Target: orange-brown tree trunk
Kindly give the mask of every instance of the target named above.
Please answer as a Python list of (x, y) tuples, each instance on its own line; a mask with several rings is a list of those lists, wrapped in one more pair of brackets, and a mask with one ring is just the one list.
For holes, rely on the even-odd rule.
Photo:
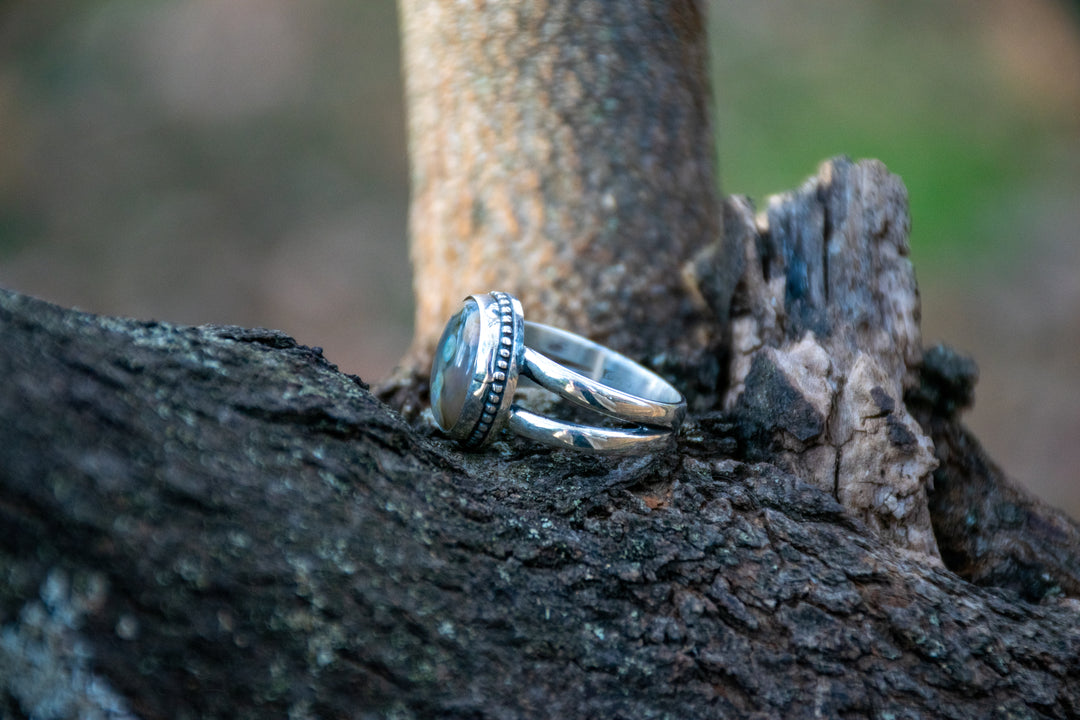
[(443, 325), (467, 294), (497, 289), (518, 295), (528, 318), (574, 330), (655, 365), (674, 362), (699, 365), (714, 326), (705, 324), (680, 271), (697, 250), (717, 240), (719, 219), (702, 3), (692, 0), (617, 2), (542, 0), (531, 2), (401, 0), (412, 182), (411, 227), (416, 315), (412, 362), (422, 375)]

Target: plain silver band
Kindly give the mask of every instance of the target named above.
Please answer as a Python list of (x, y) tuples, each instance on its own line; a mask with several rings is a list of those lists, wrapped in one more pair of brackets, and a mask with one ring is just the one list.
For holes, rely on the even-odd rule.
[(671, 429), (639, 426), (631, 428), (603, 428), (553, 420), (526, 410), (514, 403), (509, 411), (508, 426), (511, 431), (519, 435), (544, 444), (610, 454), (633, 454), (661, 448), (671, 444), (673, 433)]
[(600, 427), (555, 420), (531, 412), (517, 404), (512, 405), (507, 422), (511, 432), (545, 444), (612, 454), (626, 454), (644, 452), (668, 445), (685, 414), (686, 404), (680, 392), (659, 376), (622, 355), (575, 334), (537, 323), (525, 322), (525, 345), (519, 373), (542, 387), (584, 408), (635, 426), (631, 427)]
[(686, 404), (680, 392), (661, 377), (618, 353), (572, 333), (536, 323), (525, 322), (525, 347), (521, 373), (542, 387), (582, 407), (626, 422), (674, 428), (680, 424), (685, 414)]

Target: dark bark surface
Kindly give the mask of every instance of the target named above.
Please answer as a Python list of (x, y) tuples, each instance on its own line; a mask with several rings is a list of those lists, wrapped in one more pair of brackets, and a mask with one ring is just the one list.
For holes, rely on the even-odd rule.
[[(729, 416), (692, 419), (672, 453), (621, 460), (575, 456), (506, 441), (486, 453), (466, 455), (406, 424), (357, 381), (278, 332), (219, 327), (189, 328), (89, 316), (5, 292), (0, 297), (0, 528), (0, 710), (5, 716), (74, 717), (109, 708), (141, 717), (838, 717), (1068, 717), (1080, 712), (1080, 631), (1076, 601), (1050, 594), (1033, 603), (1014, 590), (979, 587), (929, 561), (880, 540), (828, 494), (769, 464), (743, 463)], [(935, 399), (947, 397), (957, 383), (937, 382)]]
[(855, 162), (843, 157), (829, 160), (797, 190), (769, 198), (766, 210), (755, 215), (748, 199), (735, 197), (726, 201), (724, 240), (702, 251), (686, 274), (719, 324), (730, 328), (726, 391), (720, 406), (737, 413), (749, 449), (832, 495), (881, 536), (909, 549), (938, 557), (927, 502), (928, 483), (936, 463), (931, 440), (905, 406), (905, 391), (916, 386), (921, 353), (919, 296), (908, 252), (909, 215), (906, 189), (900, 179), (875, 160)]
[(1059, 594), (1080, 598), (1080, 526), (1063, 512), (1045, 505), (1015, 485), (984, 451), (976, 438), (957, 420), (960, 412), (971, 404), (977, 371), (973, 361), (939, 345), (926, 352), (920, 386), (910, 392), (907, 401), (934, 442), (939, 465), (934, 474), (934, 490), (930, 496), (930, 510), (935, 534), (945, 563), (976, 584), (1004, 587), (1032, 601)]

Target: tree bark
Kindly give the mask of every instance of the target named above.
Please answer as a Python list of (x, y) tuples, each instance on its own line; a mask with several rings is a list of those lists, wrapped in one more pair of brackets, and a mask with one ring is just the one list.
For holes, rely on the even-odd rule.
[(714, 393), (720, 374), (713, 360), (720, 341), (692, 304), (679, 269), (697, 250), (718, 238), (719, 207), (715, 177), (704, 19), (697, 0), (670, 0), (648, 3), (547, 0), (525, 3), (476, 2), (467, 7), (447, 0), (401, 0), (412, 182), (411, 227), (416, 305), (415, 337), (409, 367), (426, 377), (432, 351), (445, 323), (468, 293), (502, 289), (518, 295), (531, 319), (586, 334), (611, 347), (689, 376), (688, 367), (702, 373), (701, 390)]
[[(1010, 484), (958, 421), (976, 376), (972, 363), (941, 347), (922, 352), (904, 186), (878, 162), (829, 161), (802, 188), (771, 199), (760, 214), (742, 197), (718, 204), (713, 185), (701, 23), (695, 2), (608, 4), (551, 0), (521, 5), (403, 0), (414, 181), (413, 227), (419, 313), (404, 418), (312, 349), (272, 330), (171, 325), (91, 316), (0, 290), (0, 717), (634, 717), (1075, 717), (1080, 709), (1080, 527)], [(695, 408), (670, 451), (625, 459), (559, 453), (506, 436), (482, 453), (463, 453), (436, 433), (421, 408), (429, 344), (463, 294), (497, 288), (519, 294), (529, 317), (577, 330), (656, 366), (695, 397)]]
[[(1080, 711), (1080, 629), (1074, 579), (1061, 566), (1076, 567), (1076, 525), (1064, 520), (1065, 541), (1029, 534), (1027, 549), (999, 542), (998, 576), (1005, 588), (982, 588), (879, 537), (828, 493), (769, 463), (741, 461), (739, 416), (698, 415), (686, 428), (675, 452), (627, 460), (570, 455), (507, 440), (488, 453), (466, 454), (408, 424), (318, 353), (272, 331), (222, 327), (187, 328), (86, 315), (6, 292), (0, 294), (0, 440), (0, 713), (12, 717), (761, 717), (1071, 717)], [(963, 436), (955, 421), (932, 410), (954, 403), (964, 376), (939, 361), (923, 374), (923, 400), (932, 422)], [(1058, 590), (1026, 599), (1009, 587), (1013, 579), (1056, 577)], [(1036, 519), (1038, 506), (1012, 495), (1012, 516)], [(967, 486), (986, 485), (969, 452)], [(983, 525), (983, 544), (995, 542), (994, 528)], [(1042, 543), (1057, 554), (1025, 551)], [(953, 443), (951, 465), (965, 462)]]

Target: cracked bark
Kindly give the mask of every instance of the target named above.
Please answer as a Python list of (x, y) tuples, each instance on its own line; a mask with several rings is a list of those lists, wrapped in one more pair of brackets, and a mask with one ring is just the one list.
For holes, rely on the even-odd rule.
[[(692, 418), (673, 453), (626, 460), (570, 455), (507, 440), (487, 454), (464, 454), (409, 424), (315, 352), (271, 331), (214, 327), (188, 328), (84, 315), (6, 292), (0, 295), (0, 372), (0, 549), (4, 571), (0, 601), (0, 699), (5, 716), (73, 717), (110, 704), (143, 718), (190, 716), (453, 717), (713, 717), (875, 715), (953, 717), (1068, 717), (1079, 710), (1080, 631), (1077, 627), (1075, 525), (1065, 520), (1057, 535), (1035, 525), (979, 526), (980, 545), (997, 546), (997, 558), (978, 556), (937, 536), (957, 568), (996, 568), (971, 578), (997, 587), (984, 588), (883, 540), (825, 491), (769, 463), (743, 461), (737, 416), (707, 414)], [(1039, 519), (1042, 508), (1011, 490), (1005, 507), (984, 464), (972, 463), (958, 476), (949, 469), (969, 458), (954, 438), (941, 469), (968, 492), (982, 492), (990, 515)], [(938, 411), (959, 398), (964, 381), (937, 352), (923, 373), (917, 401), (941, 432), (965, 437), (954, 417)], [(963, 508), (935, 512), (947, 525)], [(951, 536), (975, 538), (961, 521)]]
[[(433, 432), (420, 411), (424, 348), (435, 321), (417, 335), (412, 379), (399, 382), (411, 422), (313, 350), (271, 330), (177, 326), (87, 315), (0, 291), (0, 715), (7, 717), (437, 717), (1071, 717), (1080, 713), (1080, 536), (1075, 522), (1024, 495), (988, 460), (957, 418), (970, 399), (975, 367), (942, 347), (922, 353), (914, 279), (906, 259), (907, 207), (902, 185), (879, 164), (832, 160), (801, 188), (771, 200), (760, 215), (742, 198), (708, 201), (712, 187), (624, 171), (632, 156), (614, 154), (658, 108), (646, 101), (597, 128), (567, 114), (561, 132), (590, 128), (595, 178), (615, 178), (640, 207), (618, 222), (661, 242), (652, 221), (680, 238), (644, 268), (628, 249), (626, 292), (615, 291), (600, 259), (640, 236), (608, 234), (602, 193), (580, 177), (584, 165), (555, 158), (541, 196), (524, 185), (503, 197), (529, 244), (545, 234), (520, 220), (531, 205), (590, 231), (568, 236), (589, 248), (569, 300), (527, 253), (512, 274), (466, 276), (522, 294), (529, 314), (591, 334), (658, 366), (696, 394), (696, 407), (671, 452), (625, 459), (571, 455), (504, 438), (485, 453), (463, 454)], [(547, 2), (539, 19), (516, 15), (487, 41), (477, 32), (506, 6), (477, 3), (459, 18), (438, 14), (444, 3), (404, 1), (408, 52), (443, 51), (423, 22), (448, 23), (479, 64), (461, 63), (478, 89), (487, 73), (512, 90), (501, 63), (517, 47), (504, 32), (553, 33), (553, 45), (590, 49), (588, 36), (571, 42), (559, 33), (601, 28), (615, 67), (640, 47), (641, 68), (674, 64), (687, 77), (702, 71), (691, 3), (666, 3), (678, 22), (627, 13), (593, 25), (571, 22), (597, 4)], [(485, 116), (507, 170), (485, 175), (480, 161), (444, 164), (481, 175), (443, 178), (415, 198), (416, 253), (447, 241), (462, 249), (510, 247), (515, 234), (492, 223), (461, 226), (423, 206), (467, 188), (491, 208), (530, 145), (510, 142), (545, 110), (524, 104), (518, 126)], [(707, 146), (644, 144), (664, 168), (709, 166)], [(463, 289), (417, 279), (422, 302), (454, 304)], [(669, 112), (700, 139), (699, 110)], [(862, 493), (874, 468), (886, 478), (881, 495)], [(669, 304), (640, 304), (659, 281)], [(699, 214), (663, 212), (705, 198)], [(661, 104), (705, 101), (678, 90)], [(542, 61), (523, 74), (543, 86)], [(853, 464), (836, 449), (862, 446)], [(485, 112), (512, 112), (488, 97)], [(483, 97), (464, 93), (460, 113)], [(413, 114), (413, 134), (431, 129)], [(703, 93), (700, 76), (682, 84)], [(457, 94), (453, 73), (440, 87)]]

